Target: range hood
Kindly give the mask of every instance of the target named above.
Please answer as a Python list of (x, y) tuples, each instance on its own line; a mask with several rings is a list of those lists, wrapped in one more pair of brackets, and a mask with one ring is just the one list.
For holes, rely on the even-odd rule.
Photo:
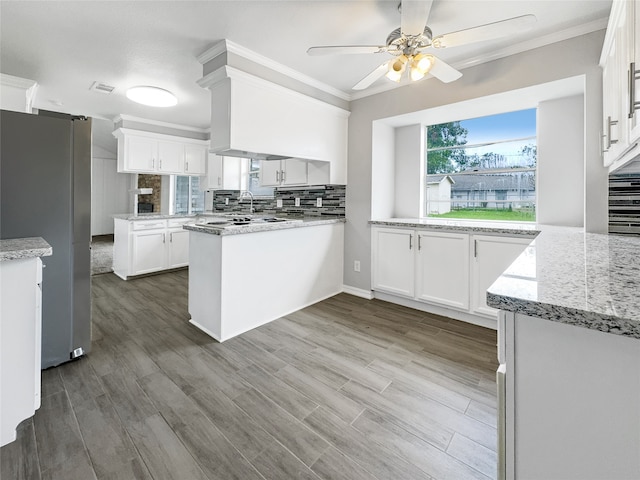
[(220, 150), (216, 151), (212, 150), (209, 150), (210, 152), (220, 156), (238, 157), (243, 158), (248, 158), (257, 160), (276, 161), (291, 158), (293, 157), (287, 156), (277, 155), (261, 153), (245, 151), (246, 150), (229, 149), (224, 150)]

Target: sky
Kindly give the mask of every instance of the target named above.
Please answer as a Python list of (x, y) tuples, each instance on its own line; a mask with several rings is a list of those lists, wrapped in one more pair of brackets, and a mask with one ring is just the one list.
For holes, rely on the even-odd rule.
[(533, 109), (523, 110), (466, 120), (462, 120), (459, 124), (468, 130), (467, 139), (467, 144), (485, 143), (489, 141), (506, 139), (527, 137), (536, 135), (536, 108)]

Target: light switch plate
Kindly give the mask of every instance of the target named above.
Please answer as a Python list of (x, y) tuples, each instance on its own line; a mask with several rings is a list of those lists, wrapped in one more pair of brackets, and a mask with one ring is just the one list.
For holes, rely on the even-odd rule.
[(295, 200), (295, 206), (298, 207), (300, 206), (300, 198), (296, 197)]
[(316, 206), (318, 207), (322, 207), (322, 199), (323, 198), (319, 197), (316, 200)]
[(279, 197), (276, 201), (276, 207), (278, 208), (282, 208), (283, 206), (283, 200), (280, 198)]

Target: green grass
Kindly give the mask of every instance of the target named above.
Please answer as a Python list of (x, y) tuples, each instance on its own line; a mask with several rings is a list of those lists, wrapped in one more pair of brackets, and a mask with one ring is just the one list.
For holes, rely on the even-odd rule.
[(433, 218), (469, 219), (472, 220), (487, 220), (510, 221), (535, 221), (535, 212), (527, 210), (511, 210), (482, 209), (464, 209), (454, 210), (445, 214), (429, 214), (428, 217)]

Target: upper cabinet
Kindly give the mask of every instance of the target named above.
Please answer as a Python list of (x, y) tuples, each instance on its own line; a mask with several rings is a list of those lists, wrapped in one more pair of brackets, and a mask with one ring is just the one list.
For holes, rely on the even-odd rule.
[(621, 0), (614, 0), (610, 16), (600, 62), (603, 72), (603, 111), (602, 148), (604, 165), (611, 171), (616, 170), (640, 155), (640, 91), (640, 10), (640, 6), (633, 2)]
[(154, 133), (124, 128), (120, 128), (113, 132), (118, 140), (118, 156), (117, 171), (123, 173), (151, 173), (167, 175), (173, 174), (180, 175), (202, 176), (206, 174), (206, 162), (208, 147), (208, 141)]
[(249, 168), (249, 159), (245, 158), (219, 156), (209, 152), (208, 158), (207, 175), (201, 181), (200, 185), (203, 190), (246, 190)]
[(260, 186), (303, 185), (309, 184), (308, 169), (308, 161), (292, 158), (279, 161), (262, 161), (260, 169)]
[(287, 158), (293, 158), (327, 162), (329, 166), (329, 184), (347, 184), (347, 145), (348, 111), (246, 73), (229, 66), (224, 66), (205, 76), (198, 84), (210, 89), (212, 106), (211, 151), (226, 156), (247, 157), (272, 161)]

